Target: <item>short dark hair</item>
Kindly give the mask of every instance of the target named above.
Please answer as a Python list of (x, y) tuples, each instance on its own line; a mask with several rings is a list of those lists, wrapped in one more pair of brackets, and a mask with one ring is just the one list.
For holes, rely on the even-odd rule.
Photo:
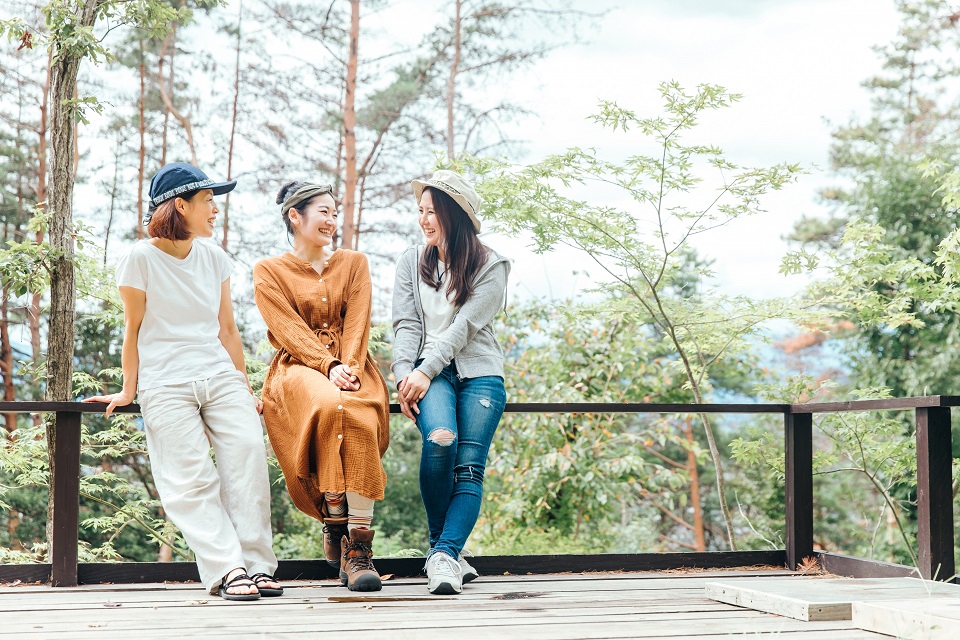
[(167, 239), (175, 241), (188, 240), (192, 235), (187, 228), (184, 217), (176, 208), (176, 201), (179, 197), (187, 201), (192, 200), (200, 191), (188, 192), (165, 201), (150, 210), (147, 230), (150, 237)]

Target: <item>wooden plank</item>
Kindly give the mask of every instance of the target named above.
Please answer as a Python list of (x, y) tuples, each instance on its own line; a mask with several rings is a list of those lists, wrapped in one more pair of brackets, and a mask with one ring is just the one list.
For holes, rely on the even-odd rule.
[(913, 397), (841, 402), (808, 403), (794, 404), (790, 405), (788, 412), (795, 414), (864, 411), (900, 410), (924, 407), (947, 407), (960, 406), (960, 396), (923, 396), (919, 397)]
[(795, 571), (805, 558), (813, 555), (813, 482), (812, 459), (812, 414), (787, 414), (785, 418), (785, 520), (786, 565)]
[[(749, 569), (671, 570), (642, 572), (599, 572), (579, 573), (507, 575), (482, 574), (479, 584), (493, 582), (525, 583), (556, 582), (611, 580), (669, 579), (679, 585), (687, 581), (702, 583), (710, 579), (737, 577), (792, 576), (797, 574), (786, 569), (760, 568)], [(199, 584), (183, 581), (159, 583), (98, 583), (82, 584), (70, 589), (69, 593), (87, 592), (173, 590), (194, 590), (199, 588)], [(2, 583), (14, 581), (0, 579), (0, 603), (4, 596), (38, 592), (64, 593), (60, 590), (35, 580), (13, 587)], [(395, 575), (389, 582), (389, 586), (400, 584), (422, 584), (422, 577), (400, 577)], [(284, 584), (291, 588), (301, 588), (315, 585), (316, 581), (283, 579)], [(36, 568), (39, 574), (49, 576), (49, 565), (26, 565)], [(0, 565), (0, 572), (8, 567), (21, 565)], [(81, 574), (85, 565), (80, 563)], [(182, 563), (187, 566), (192, 563)]]
[[(785, 413), (807, 414), (813, 413), (857, 411), (898, 410), (924, 407), (951, 407), (960, 406), (960, 396), (924, 396), (915, 397), (838, 402), (785, 404), (773, 403), (736, 403), (714, 404), (666, 403), (506, 403), (505, 412), (512, 413), (665, 413), (669, 414), (698, 413), (766, 413), (770, 414)], [(57, 412), (102, 413), (107, 406), (101, 403), (59, 402), (37, 401), (1, 401), (0, 413), (52, 413)], [(117, 413), (140, 413), (140, 407), (136, 404), (114, 408)], [(400, 414), (399, 404), (390, 404), (390, 413)]]
[[(251, 633), (267, 632), (281, 617), (285, 626), (315, 626), (318, 615), (330, 621), (346, 621), (361, 614), (366, 625), (381, 627), (407, 624), (411, 619), (410, 612), (366, 610), (359, 608), (348, 610), (316, 612), (301, 607), (297, 612), (288, 611), (283, 614), (272, 610), (267, 614), (260, 608), (252, 606), (218, 611), (199, 605), (205, 609), (199, 614), (206, 618), (229, 617), (229, 625), (246, 629)], [(599, 622), (603, 619), (631, 619), (643, 622), (672, 620), (676, 621), (707, 620), (717, 619), (718, 611), (689, 612), (675, 611), (640, 611), (633, 607), (622, 606), (605, 608), (555, 608), (498, 610), (495, 617), (500, 622), (510, 621), (525, 624), (535, 624), (539, 621), (549, 624), (564, 622), (573, 624)], [(98, 618), (110, 630), (145, 631), (160, 627), (166, 631), (192, 630), (196, 624), (194, 611), (179, 609), (134, 616)], [(463, 626), (484, 626), (491, 618), (490, 612), (470, 609), (457, 612), (457, 623)], [(417, 612), (416, 617), (424, 627), (442, 626), (448, 622), (450, 613), (422, 610)], [(43, 630), (48, 633), (68, 631), (77, 627), (77, 619), (75, 614), (72, 619), (42, 619)], [(35, 621), (13, 619), (3, 622), (4, 633), (29, 632), (38, 625)], [(741, 609), (723, 612), (723, 619), (750, 621), (764, 617), (764, 613)]]
[[(752, 636), (869, 640), (879, 636), (854, 629), (849, 622), (800, 622), (729, 605), (704, 598), (705, 585), (717, 577), (703, 574), (630, 574), (570, 576), (499, 576), (482, 579), (467, 586), (463, 595), (440, 597), (427, 595), (424, 578), (388, 581), (381, 592), (357, 595), (338, 586), (338, 581), (288, 583), (285, 596), (248, 603), (227, 602), (188, 585), (138, 585), (134, 588), (112, 585), (64, 590), (39, 587), (0, 589), (0, 624), (5, 638), (119, 638), (219, 637), (254, 636), (283, 637), (315, 637), (318, 631), (364, 638), (415, 638), (429, 640), (452, 637), (493, 638), (520, 636), (527, 640), (581, 638), (701, 638), (705, 640), (748, 633)], [(730, 580), (782, 580), (777, 570), (770, 578), (718, 576)], [(793, 583), (818, 582), (818, 578), (801, 578)]]
[(850, 620), (852, 602), (897, 599), (960, 598), (960, 586), (909, 578), (864, 579), (830, 579), (779, 578), (775, 579), (736, 579), (708, 583), (705, 587), (706, 596), (719, 601), (805, 621), (830, 620)]
[(651, 403), (507, 403), (504, 413), (585, 413), (589, 414), (628, 413), (695, 414), (699, 413), (768, 414), (787, 413), (792, 405), (787, 404), (739, 403), (717, 404)]
[(726, 583), (708, 583), (705, 588), (706, 596), (718, 601), (804, 621), (837, 621), (850, 619), (850, 603), (845, 601), (811, 603), (808, 599), (799, 597), (795, 598), (778, 593), (772, 594), (765, 590), (748, 588), (742, 585)]
[(78, 584), (78, 563), (79, 488), (80, 456), (81, 414), (77, 412), (58, 412), (56, 416), (55, 433), (51, 445), (55, 468), (52, 472), (53, 509), (52, 544), (50, 551), (51, 567), (51, 585), (56, 586), (74, 586)]
[[(463, 601), (492, 599), (509, 601), (518, 600), (542, 602), (551, 599), (590, 601), (590, 596), (605, 601), (615, 599), (629, 599), (648, 602), (661, 602), (673, 599), (709, 602), (704, 596), (704, 585), (691, 589), (673, 589), (653, 584), (640, 588), (594, 584), (589, 589), (572, 587), (561, 590), (534, 589), (512, 586), (506, 587), (471, 583), (458, 598)], [(225, 602), (201, 589), (177, 591), (160, 591), (129, 593), (122, 592), (45, 594), (39, 596), (5, 597), (0, 600), (0, 611), (13, 611), (66, 609), (90, 606), (101, 606), (104, 602), (121, 600), (131, 606), (178, 606), (187, 601), (212, 599), (217, 603)], [(288, 605), (293, 597), (300, 602), (320, 603), (333, 602), (364, 602), (373, 604), (399, 602), (403, 604), (421, 602), (429, 604), (440, 599), (427, 593), (425, 581), (414, 585), (384, 587), (384, 591), (359, 594), (334, 585), (322, 588), (292, 590), (282, 598), (268, 599), (270, 606)]]
[(914, 601), (898, 601), (854, 602), (852, 613), (854, 625), (866, 630), (890, 635), (907, 640), (955, 640), (960, 637), (960, 600), (943, 598)]
[[(666, 413), (671, 414), (694, 413), (739, 413), (743, 414), (764, 413), (787, 413), (792, 406), (788, 404), (734, 403), (718, 404), (660, 403), (506, 403), (505, 412), (510, 413)], [(103, 403), (56, 402), (38, 401), (0, 401), (0, 413), (46, 413), (67, 411), (82, 413), (103, 413), (107, 406)], [(117, 407), (115, 411), (121, 413), (140, 413), (137, 403), (122, 407)], [(399, 404), (394, 403), (389, 406), (391, 414), (400, 414)]]
[(8, 565), (0, 564), (0, 591), (2, 591), (6, 583), (13, 583), (18, 581), (23, 583), (46, 582), (50, 580), (51, 574), (51, 565), (48, 563), (36, 564)]
[[(663, 570), (733, 568), (755, 566), (784, 567), (786, 555), (781, 549), (760, 551), (649, 553), (631, 554), (568, 554), (525, 556), (476, 556), (470, 561), (482, 575), (521, 574), (552, 574), (560, 572), (656, 571)], [(83, 584), (103, 583), (124, 584), (132, 583), (200, 580), (195, 564), (191, 562), (151, 563), (81, 563), (78, 569), (78, 581)], [(315, 580), (334, 579), (339, 573), (323, 560), (301, 559), (297, 560), (281, 560), (276, 575), (282, 580), (311, 579)], [(374, 558), (379, 572), (404, 577), (421, 577), (425, 558)], [(6, 580), (34, 581), (36, 572), (32, 565), (0, 565)]]
[[(640, 638), (651, 635), (682, 638), (739, 633), (755, 637), (763, 633), (778, 634), (793, 631), (851, 630), (849, 622), (803, 622), (770, 616), (747, 619), (739, 618), (704, 620), (644, 620), (642, 616), (621, 616), (611, 620), (553, 618), (548, 620), (536, 618), (502, 620), (495, 617), (477, 621), (462, 621), (456, 618), (447, 617), (429, 626), (417, 617), (382, 625), (354, 611), (349, 615), (332, 618), (326, 614), (315, 614), (302, 621), (274, 620), (269, 633), (270, 637), (301, 635), (315, 637), (317, 633), (330, 634), (349, 634), (349, 638), (408, 638), (427, 639), (463, 636), (471, 638), (500, 638), (521, 637), (525, 640), (551, 640), (613, 638)], [(214, 617), (205, 609), (199, 608), (191, 616), (194, 637), (233, 637), (247, 633), (245, 628), (233, 623), (230, 613)], [(129, 638), (132, 632), (127, 629), (111, 629), (108, 622), (86, 622), (88, 628), (59, 633), (51, 637), (64, 640), (77, 637), (114, 638)], [(135, 633), (138, 640), (169, 637), (164, 629), (153, 627)], [(30, 637), (24, 634), (5, 634), (5, 638)]]
[(955, 575), (952, 470), (951, 423), (949, 408), (917, 408), (916, 414), (917, 481), (918, 561), (920, 572), (924, 578), (953, 581)]
[(858, 558), (841, 554), (824, 552), (815, 552), (821, 565), (826, 572), (834, 575), (853, 578), (868, 578), (921, 577), (918, 569), (913, 567)]

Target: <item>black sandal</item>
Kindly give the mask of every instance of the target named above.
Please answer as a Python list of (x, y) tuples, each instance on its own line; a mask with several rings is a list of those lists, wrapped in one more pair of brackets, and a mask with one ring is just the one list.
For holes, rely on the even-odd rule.
[(284, 588), (275, 588), (264, 587), (260, 585), (269, 582), (278, 582), (273, 575), (263, 573), (257, 573), (249, 577), (258, 589), (261, 595), (265, 597), (283, 596)]
[[(236, 594), (228, 593), (229, 589), (242, 586), (252, 586), (257, 587), (256, 583), (244, 572), (240, 572), (228, 581), (226, 575), (221, 582), (217, 595), (226, 600), (249, 601), (258, 599), (262, 596), (258, 589), (258, 593), (242, 594)], [(245, 580), (246, 584), (236, 584)]]

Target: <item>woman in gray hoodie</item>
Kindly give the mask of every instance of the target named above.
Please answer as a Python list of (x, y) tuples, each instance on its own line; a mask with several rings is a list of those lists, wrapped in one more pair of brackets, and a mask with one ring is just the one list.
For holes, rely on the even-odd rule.
[(411, 182), (419, 207), (419, 221), (426, 243), (410, 248), (399, 257), (393, 302), (394, 370), (402, 413), (417, 423), (423, 442), (420, 469), (420, 487), (428, 522), (431, 549), (426, 564), (429, 592), (437, 594), (461, 593), (462, 584), (479, 576), (462, 557), (461, 551), (479, 516), (487, 454), (505, 406), (503, 352), (493, 332), (493, 320), (504, 305), (510, 262), (480, 242), (479, 195), (459, 174), (441, 169), (428, 180)]

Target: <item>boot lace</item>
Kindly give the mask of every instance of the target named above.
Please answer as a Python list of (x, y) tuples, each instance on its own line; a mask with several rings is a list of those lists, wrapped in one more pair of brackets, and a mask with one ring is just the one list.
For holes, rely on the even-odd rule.
[[(344, 552), (345, 557), (350, 566), (353, 571), (368, 570), (375, 571), (372, 559), (372, 546), (358, 541), (350, 541), (347, 546)], [(353, 554), (354, 550), (358, 553)]]

